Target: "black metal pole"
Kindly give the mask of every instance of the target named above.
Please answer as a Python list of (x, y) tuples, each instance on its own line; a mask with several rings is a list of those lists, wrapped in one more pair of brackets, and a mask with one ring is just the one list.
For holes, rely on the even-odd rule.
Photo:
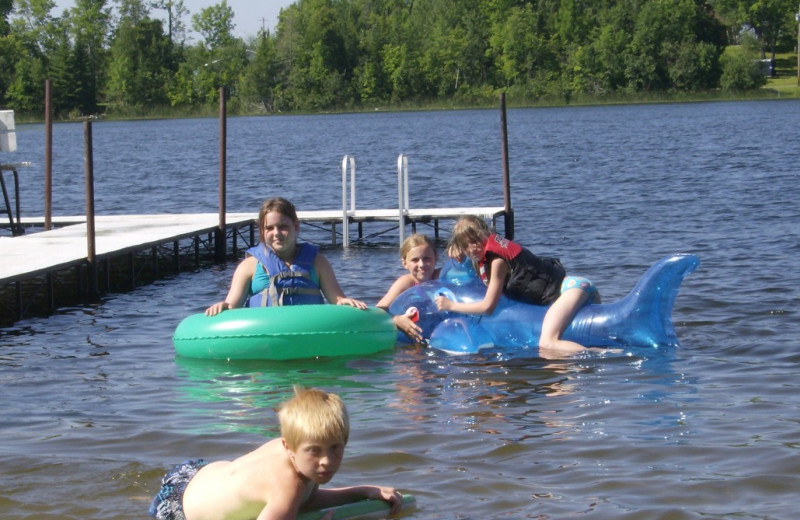
[(51, 80), (47, 79), (45, 83), (45, 154), (44, 163), (45, 173), (44, 196), (45, 211), (44, 220), (44, 230), (50, 230), (52, 227), (52, 99)]
[(505, 218), (504, 229), (506, 238), (513, 240), (514, 236), (514, 219), (513, 210), (511, 204), (510, 183), (507, 128), (506, 107), (505, 92), (500, 92), (501, 118), (502, 159), (503, 177), (504, 207)]
[(95, 299), (97, 295), (97, 274), (96, 251), (95, 220), (93, 170), (92, 129), (91, 121), (85, 120), (83, 124), (84, 132), (84, 161), (85, 183), (86, 213), (87, 236), (88, 292), (89, 299)]
[(216, 262), (220, 263), (225, 261), (226, 253), (226, 137), (226, 103), (225, 88), (220, 86), (219, 93), (219, 130), (220, 134), (219, 139), (219, 222), (215, 237), (215, 258)]

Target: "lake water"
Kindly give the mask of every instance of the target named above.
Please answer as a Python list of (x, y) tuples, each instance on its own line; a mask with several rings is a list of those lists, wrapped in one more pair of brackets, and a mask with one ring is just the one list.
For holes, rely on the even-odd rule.
[[(298, 383), (341, 393), (350, 410), (353, 431), (342, 468), (332, 484), (384, 483), (417, 495), (419, 507), (405, 516), (416, 519), (795, 519), (800, 476), (800, 338), (797, 313), (800, 300), (800, 148), (797, 144), (799, 101), (754, 102), (528, 109), (508, 110), (509, 154), (517, 240), (539, 253), (559, 256), (569, 269), (592, 277), (607, 303), (625, 295), (650, 264), (670, 253), (698, 254), (703, 264), (683, 282), (673, 313), (681, 347), (670, 351), (591, 355), (563, 361), (503, 357), (490, 352), (465, 358), (403, 347), (367, 358), (235, 363), (189, 361), (175, 358), (170, 336), (180, 319), (224, 297), (235, 264), (179, 275), (87, 307), (64, 309), (49, 318), (26, 319), (0, 331), (0, 490), (0, 515), (4, 519), (142, 519), (165, 470), (188, 457), (232, 458), (279, 434), (274, 409)], [(396, 207), (396, 157), (409, 154), (412, 207), (502, 205), (499, 110), (234, 118), (228, 120), (228, 211), (255, 211), (263, 198), (282, 194), (303, 209), (340, 208), (340, 165), (344, 153), (356, 156), (359, 207)], [(97, 213), (216, 212), (217, 120), (196, 120), (94, 123), (95, 192)], [(401, 271), (395, 246), (325, 250), (346, 292), (374, 304)], [(56, 124), (54, 131), (54, 214), (84, 213), (81, 124)], [(42, 125), (19, 125), (19, 151), (2, 159), (37, 162), (23, 173), (23, 215), (43, 214)]]

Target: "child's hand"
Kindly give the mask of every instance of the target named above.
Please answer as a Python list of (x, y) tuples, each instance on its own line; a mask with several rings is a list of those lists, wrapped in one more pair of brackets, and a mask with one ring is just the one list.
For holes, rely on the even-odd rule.
[(338, 299), (336, 303), (338, 305), (347, 305), (358, 308), (362, 310), (368, 308), (366, 303), (356, 299), (343, 297)]
[(373, 487), (370, 491), (367, 498), (384, 500), (389, 503), (391, 507), (390, 512), (390, 516), (399, 513), (402, 507), (403, 501), (402, 494), (396, 489), (389, 487)]
[(439, 295), (435, 297), (435, 303), (438, 310), (443, 311), (447, 311), (452, 310), (454, 302), (443, 295)]
[(218, 314), (222, 312), (223, 310), (230, 309), (230, 305), (226, 301), (222, 301), (214, 304), (207, 309), (206, 308), (205, 315), (208, 316), (213, 316)]
[(425, 340), (422, 334), (422, 329), (406, 315), (400, 315), (392, 317), (396, 327), (407, 335), (414, 343), (421, 343)]

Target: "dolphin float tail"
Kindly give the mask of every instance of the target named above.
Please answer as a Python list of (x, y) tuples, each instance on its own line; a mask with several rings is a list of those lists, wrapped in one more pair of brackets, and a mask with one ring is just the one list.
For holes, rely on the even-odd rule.
[[(672, 310), (681, 284), (684, 278), (699, 266), (700, 261), (697, 256), (689, 254), (681, 254), (663, 258), (648, 269), (628, 295), (621, 300), (610, 304), (590, 305), (580, 310), (576, 315), (568, 331), (564, 336), (586, 345), (604, 346), (609, 345), (652, 347), (657, 348), (662, 347), (679, 346), (672, 319)], [(597, 342), (605, 337), (606, 342)]]

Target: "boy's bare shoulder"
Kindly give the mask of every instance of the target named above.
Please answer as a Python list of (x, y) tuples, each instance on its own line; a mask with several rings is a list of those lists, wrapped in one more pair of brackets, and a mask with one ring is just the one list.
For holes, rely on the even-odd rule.
[(243, 455), (232, 461), (233, 471), (252, 471), (263, 474), (268, 467), (272, 472), (283, 467), (291, 468), (291, 464), (281, 439), (274, 439)]
[(205, 466), (190, 482), (184, 495), (184, 509), (188, 517), (211, 519), (231, 517), (257, 517), (266, 505), (285, 508), (302, 502), (304, 485), (295, 471), (280, 439), (275, 439), (231, 461), (218, 461)]

